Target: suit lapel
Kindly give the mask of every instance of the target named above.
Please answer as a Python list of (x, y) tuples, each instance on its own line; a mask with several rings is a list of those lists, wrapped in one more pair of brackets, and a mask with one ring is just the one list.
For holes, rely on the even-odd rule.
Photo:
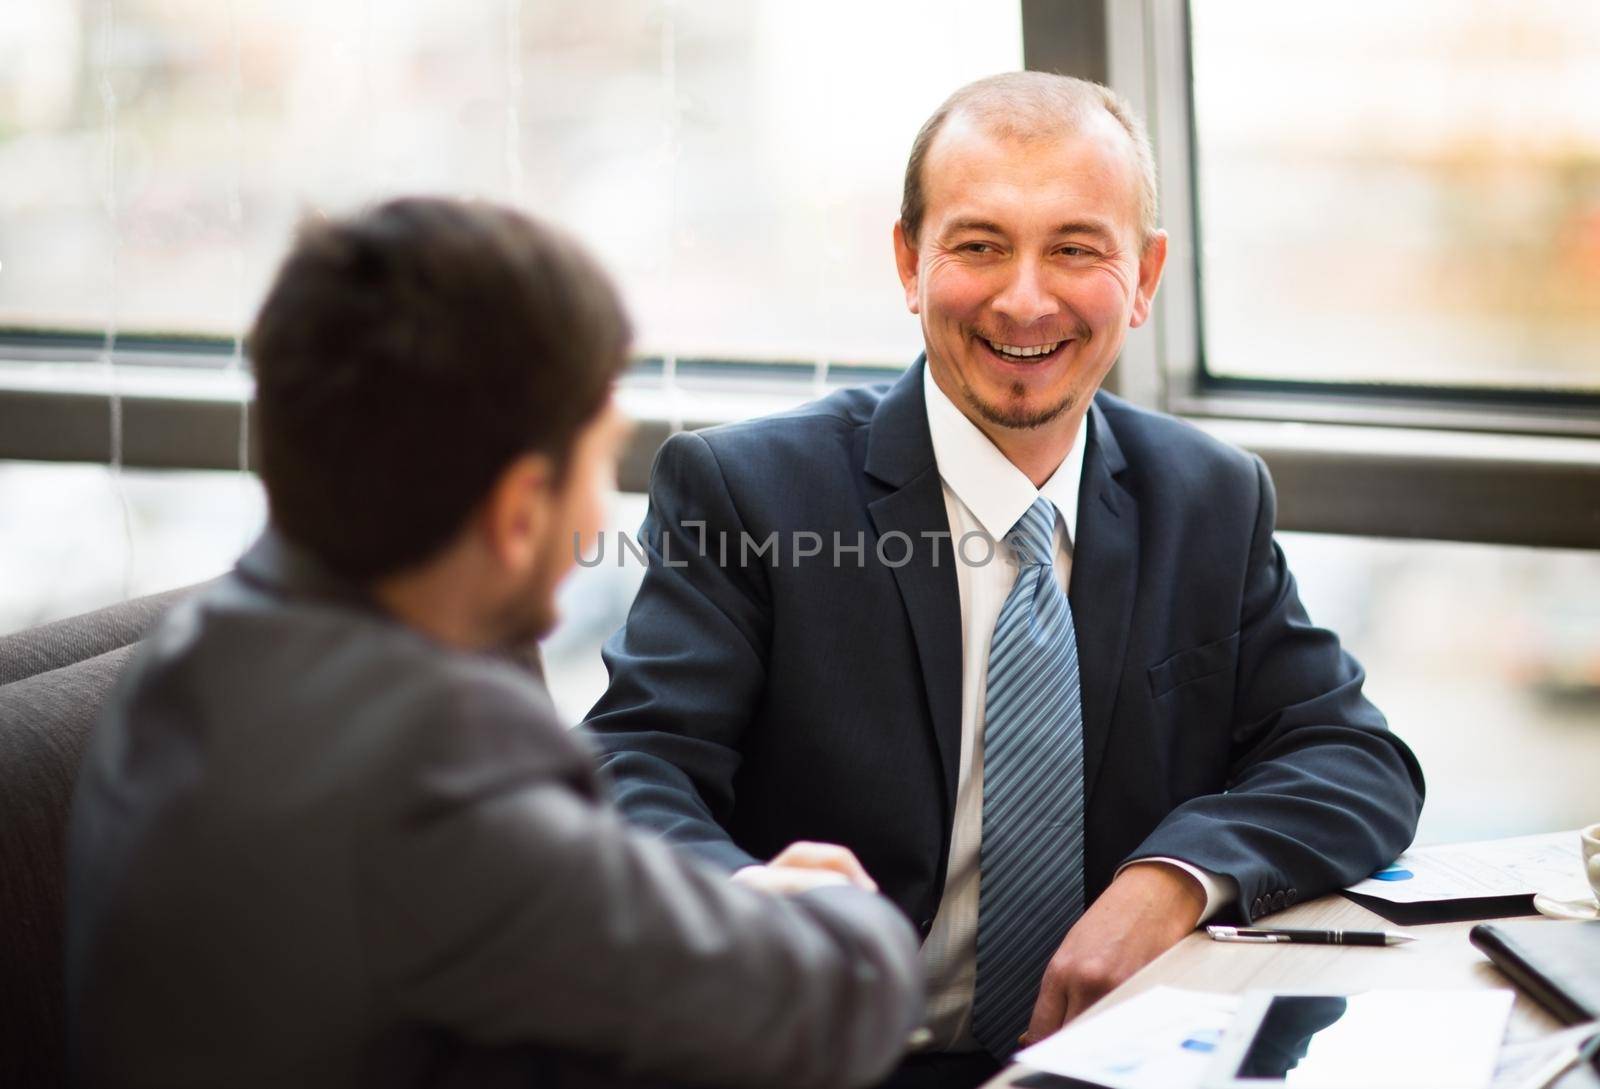
[[(922, 386), (923, 363), (921, 358), (884, 396), (871, 421), (864, 469), (870, 478), (868, 511), (880, 538), (892, 532), (904, 533), (913, 543), (910, 561), (892, 570), (910, 623), (944, 777), (946, 813), (953, 813), (960, 747), (961, 654), (960, 603), (948, 517), (931, 441)], [(942, 539), (924, 538), (923, 532), (946, 534)]]
[(1085, 798), (1091, 797), (1105, 753), (1124, 660), (1137, 581), (1139, 514), (1137, 502), (1114, 478), (1127, 464), (1097, 402), (1086, 417), (1090, 429), (1079, 502), (1078, 539), (1074, 544), (1069, 597), (1079, 652), (1083, 715)]

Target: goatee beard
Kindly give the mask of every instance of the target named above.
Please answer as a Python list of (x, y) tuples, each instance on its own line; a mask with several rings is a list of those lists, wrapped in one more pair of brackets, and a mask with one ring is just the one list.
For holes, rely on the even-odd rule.
[(1023, 430), (1037, 429), (1054, 420), (1076, 406), (1078, 399), (1076, 392), (1070, 392), (1057, 404), (1040, 409), (1029, 409), (1020, 403), (1026, 398), (1027, 387), (1021, 382), (1012, 385), (1011, 394), (1019, 403), (1012, 407), (997, 406), (980, 398), (967, 382), (963, 382), (962, 390), (967, 403), (990, 424), (1010, 429)]

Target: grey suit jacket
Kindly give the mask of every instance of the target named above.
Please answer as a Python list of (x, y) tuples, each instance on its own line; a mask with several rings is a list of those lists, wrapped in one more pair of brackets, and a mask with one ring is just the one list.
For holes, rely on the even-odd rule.
[(884, 899), (841, 887), (784, 900), (756, 893), (622, 824), (599, 795), (589, 750), (558, 723), (541, 684), (504, 661), (448, 650), (396, 622), (270, 531), (223, 581), (176, 609), (147, 640), (100, 721), (77, 785), (69, 841), (68, 998), (70, 1054), (79, 1084), (124, 1086), (593, 1085), (628, 1079), (778, 1087), (862, 1085), (889, 1069), (920, 1012), (914, 936), (906, 920)]

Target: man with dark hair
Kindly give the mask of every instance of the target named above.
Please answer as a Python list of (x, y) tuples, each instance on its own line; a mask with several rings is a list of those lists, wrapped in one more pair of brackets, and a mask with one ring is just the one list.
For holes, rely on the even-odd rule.
[[(612, 685), (589, 717), (626, 814), (737, 872), (796, 837), (818, 837), (851, 848), (922, 931), (931, 1048), (898, 1073), (895, 1085), (973, 1086), (1024, 1043), (1048, 1035), (1217, 912), (1249, 920), (1364, 877), (1410, 843), (1423, 797), (1418, 764), (1362, 693), (1363, 672), (1331, 633), (1310, 624), (1274, 535), (1275, 494), (1260, 460), (1098, 390), (1131, 328), (1147, 320), (1166, 257), (1149, 144), (1132, 110), (1104, 86), (1030, 71), (992, 77), (956, 91), (914, 141), (893, 246), (908, 308), (920, 318), (926, 352), (895, 385), (846, 391), (782, 416), (672, 437), (657, 457), (643, 539), (653, 559), (626, 625), (605, 647)], [(774, 542), (783, 554), (751, 560), (743, 542)]]
[(866, 1084), (893, 1063), (921, 1009), (913, 933), (847, 850), (798, 842), (739, 882), (623, 825), (602, 800), (588, 748), (559, 725), (540, 681), (510, 653), (554, 623), (553, 592), (582, 538), (595, 536), (622, 429), (610, 392), (627, 353), (627, 323), (607, 277), (568, 239), (508, 209), (417, 198), (303, 228), (262, 308), (251, 340), (270, 527), (227, 578), (182, 605), (148, 638), (98, 726), (78, 782), (70, 833), (68, 955), (70, 1054), (77, 1083), (96, 1086), (339, 1086), (692, 1084), (815, 1087)]

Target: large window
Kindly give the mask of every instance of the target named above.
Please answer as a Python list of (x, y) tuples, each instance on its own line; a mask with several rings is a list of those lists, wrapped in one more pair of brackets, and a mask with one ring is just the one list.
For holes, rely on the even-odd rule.
[(1015, 0), (862, 3), (726, 0), (7, 0), (0, 8), (0, 327), (233, 338), (247, 321), (297, 216), (401, 192), (439, 191), (509, 200), (571, 228), (593, 247), (623, 283), (646, 354), (902, 364), (916, 353), (919, 337), (900, 296), (889, 243), (905, 156), (918, 125), (955, 85), (1021, 64), (1020, 14)]
[(1315, 5), (1206, 0), (1189, 4), (1203, 361), (1211, 377), (1313, 382), (1600, 392), (1600, 6), (1589, 0), (1407, 0)]

